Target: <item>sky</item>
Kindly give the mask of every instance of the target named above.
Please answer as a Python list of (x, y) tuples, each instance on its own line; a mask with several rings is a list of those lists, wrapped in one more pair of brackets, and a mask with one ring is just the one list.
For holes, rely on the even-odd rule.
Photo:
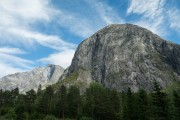
[(79, 43), (80, 43), (87, 38), (100, 29), (110, 24), (120, 24), (129, 23), (138, 25), (146, 28), (165, 39), (178, 44), (180, 43), (180, 0), (0, 0), (0, 78), (6, 75), (29, 70), (39, 66), (45, 66), (48, 64), (54, 64), (62, 66), (63, 68), (67, 68), (71, 63), (75, 51)]

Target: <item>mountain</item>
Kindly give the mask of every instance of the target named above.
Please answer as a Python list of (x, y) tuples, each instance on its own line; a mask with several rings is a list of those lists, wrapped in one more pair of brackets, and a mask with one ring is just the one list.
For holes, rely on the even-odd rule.
[(171, 84), (176, 81), (180, 81), (180, 45), (172, 43), (163, 39), (157, 35), (146, 29), (135, 25), (129, 24), (114, 24), (105, 27), (94, 34), (90, 37), (83, 41), (78, 47), (76, 51), (70, 67), (67, 69), (60, 79), (60, 83), (68, 86), (73, 84), (82, 87), (86, 88), (92, 81), (96, 81), (102, 84), (106, 87), (119, 90), (120, 91), (127, 90), (128, 87), (135, 91), (135, 92), (139, 89), (152, 90), (153, 81), (157, 81), (163, 88)]
[(41, 83), (42, 88), (44, 88), (48, 85), (55, 84), (59, 79), (62, 74), (63, 74), (64, 70), (63, 68), (57, 65), (49, 65), (45, 67), (39, 67), (27, 72), (18, 73), (14, 74), (8, 75), (0, 79), (0, 89), (9, 90), (11, 90), (17, 87), (19, 88), (20, 93), (24, 93), (32, 89), (37, 90), (38, 87)]

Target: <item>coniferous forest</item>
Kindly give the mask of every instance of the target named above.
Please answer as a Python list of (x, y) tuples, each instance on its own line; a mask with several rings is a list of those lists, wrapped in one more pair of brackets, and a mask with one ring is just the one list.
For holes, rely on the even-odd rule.
[(66, 87), (62, 85), (58, 89), (54, 90), (53, 86), (49, 86), (44, 90), (42, 90), (40, 85), (36, 93), (33, 89), (25, 93), (27, 94), (19, 94), (18, 88), (10, 91), (6, 91), (0, 90), (0, 120), (180, 120), (180, 89), (175, 89), (170, 93), (164, 92), (156, 82), (154, 82), (154, 87), (153, 91), (149, 93), (143, 90), (139, 90), (138, 92), (134, 93), (129, 89), (125, 92), (120, 92), (120, 93), (115, 90), (108, 89), (97, 83), (91, 84), (89, 88), (87, 88), (86, 92), (81, 94), (77, 87), (73, 86), (67, 89)]

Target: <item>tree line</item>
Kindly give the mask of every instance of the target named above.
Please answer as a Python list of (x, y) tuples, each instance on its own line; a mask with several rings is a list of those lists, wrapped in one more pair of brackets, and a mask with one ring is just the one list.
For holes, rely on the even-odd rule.
[(25, 93), (27, 94), (19, 94), (18, 88), (13, 90), (9, 91), (0, 90), (0, 119), (7, 120), (61, 120), (59, 119), (68, 120), (180, 120), (180, 89), (173, 90), (173, 94), (168, 94), (162, 91), (161, 87), (155, 81), (153, 91), (149, 93), (143, 90), (133, 93), (130, 88), (125, 92), (118, 92), (114, 90), (106, 88), (99, 84), (95, 82), (88, 87), (85, 93), (81, 94), (79, 88), (72, 86), (68, 88), (62, 85), (56, 90), (51, 86), (47, 86), (45, 90), (41, 90), (41, 86), (40, 85), (36, 93), (33, 89)]

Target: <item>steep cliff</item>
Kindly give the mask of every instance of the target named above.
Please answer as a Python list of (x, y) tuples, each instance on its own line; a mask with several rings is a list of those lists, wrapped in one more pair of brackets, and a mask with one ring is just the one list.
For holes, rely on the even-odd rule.
[(127, 24), (114, 24), (105, 27), (97, 32), (93, 35), (82, 42), (78, 47), (76, 51), (70, 67), (67, 69), (65, 74), (61, 77), (60, 81), (61, 83), (72, 84), (68, 78), (76, 74), (76, 77), (73, 78), (73, 84), (82, 83), (84, 84), (79, 84), (82, 88), (82, 86), (86, 87), (94, 80), (100, 83), (109, 88), (114, 88), (120, 91), (125, 90), (129, 87), (134, 91), (136, 91), (141, 88), (147, 90), (151, 90), (153, 82), (155, 79), (163, 88), (169, 85), (175, 81), (180, 81), (180, 45), (172, 43), (163, 39), (157, 35), (146, 29), (135, 25)]

